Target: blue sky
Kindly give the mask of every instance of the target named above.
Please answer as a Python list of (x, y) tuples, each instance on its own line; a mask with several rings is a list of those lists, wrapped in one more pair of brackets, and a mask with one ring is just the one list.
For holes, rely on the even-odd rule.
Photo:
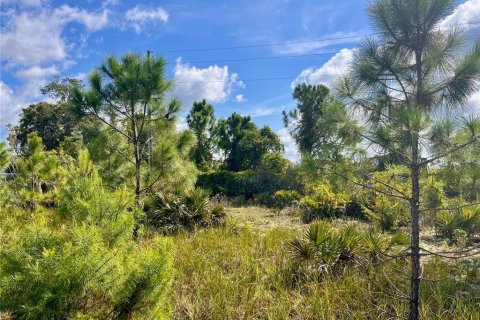
[[(120, 55), (128, 50), (143, 53), (149, 50), (168, 59), (168, 76), (177, 83), (173, 94), (184, 102), (183, 117), (193, 101), (206, 98), (214, 105), (217, 117), (227, 117), (233, 112), (251, 115), (260, 126), (267, 124), (280, 134), (286, 145), (288, 155), (292, 157), (295, 151), (286, 130), (282, 129), (281, 110), (294, 108), (295, 103), (291, 97), (293, 83), (304, 82), (332, 84), (336, 74), (343, 72), (351, 60), (352, 50), (363, 35), (372, 33), (365, 12), (367, 1), (350, 0), (336, 1), (328, 0), (188, 1), (184, 0), (164, 1), (90, 0), (84, 1), (1, 0), (1, 43), (0, 118), (0, 139), (5, 139), (7, 134), (4, 124), (16, 122), (21, 109), (30, 103), (45, 99), (39, 89), (56, 75), (83, 78), (109, 54)], [(480, 0), (459, 1), (459, 7), (444, 24), (480, 22)], [(472, 34), (479, 36), (479, 25), (467, 25)], [(480, 93), (472, 98), (473, 103), (480, 104)]]

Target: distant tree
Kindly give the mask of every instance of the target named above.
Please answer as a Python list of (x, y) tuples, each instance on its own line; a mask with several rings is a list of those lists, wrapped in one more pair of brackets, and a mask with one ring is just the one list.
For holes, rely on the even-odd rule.
[(18, 125), (12, 127), (10, 131), (9, 140), (12, 146), (18, 153), (27, 142), (27, 136), (33, 132), (37, 132), (38, 136), (42, 139), (45, 149), (50, 150), (57, 149), (62, 141), (67, 137), (71, 136), (73, 132), (77, 129), (81, 119), (76, 118), (69, 108), (69, 103), (71, 95), (72, 89), (76, 87), (82, 87), (83, 83), (79, 80), (72, 78), (62, 78), (56, 77), (54, 81), (49, 83), (41, 89), (42, 94), (48, 95), (53, 101), (52, 103), (48, 102), (43, 102), (32, 104), (23, 110), (20, 116), (20, 120)]
[(83, 87), (83, 81), (73, 78), (66, 77), (62, 79), (57, 76), (53, 81), (44, 86), (41, 90), (41, 94), (47, 95), (57, 103), (61, 105), (67, 104), (69, 101), (72, 93), (72, 89), (76, 87)]
[(270, 153), (280, 155), (284, 150), (283, 144), (277, 134), (271, 130), (270, 126), (265, 126), (259, 130), (257, 128), (248, 130), (239, 143), (239, 159), (242, 169), (252, 169), (256, 168), (265, 154)]
[(142, 170), (149, 161), (152, 137), (150, 133), (155, 123), (163, 121), (173, 121), (173, 116), (181, 107), (175, 99), (166, 106), (164, 102), (166, 93), (171, 89), (171, 83), (165, 79), (165, 71), (166, 61), (161, 57), (156, 58), (149, 55), (144, 58), (135, 53), (128, 53), (120, 59), (114, 56), (108, 56), (104, 64), (90, 74), (90, 89), (87, 91), (76, 88), (73, 93), (73, 101), (76, 111), (82, 115), (96, 118), (109, 128), (118, 134), (130, 147), (131, 158), (126, 158), (133, 163), (135, 168), (135, 203), (139, 206), (141, 194), (148, 190), (159, 180), (149, 175), (147, 181), (142, 181)]
[(220, 120), (218, 128), (219, 142), (219, 147), (225, 155), (225, 164), (227, 169), (233, 171), (237, 171), (255, 168), (264, 154), (268, 152), (279, 154), (283, 152), (284, 148), (282, 143), (277, 135), (267, 125), (259, 130), (255, 123), (251, 121), (250, 116), (242, 116), (234, 112), (229, 118)]
[[(439, 24), (455, 9), (455, 0), (377, 0), (368, 6), (368, 13), (377, 33), (375, 37), (363, 41), (355, 56), (350, 74), (341, 80), (339, 86), (340, 93), (350, 105), (360, 108), (368, 118), (366, 139), (381, 149), (381, 153), (398, 154), (402, 162), (409, 169), (410, 192), (403, 192), (390, 184), (389, 195), (404, 202), (410, 209), (410, 234), (411, 241), (408, 254), (411, 260), (409, 320), (419, 319), (421, 267), (421, 256), (428, 255), (443, 256), (420, 248), (420, 216), (422, 211), (428, 211), (421, 202), (420, 191), (420, 176), (428, 166), (477, 142), (480, 136), (480, 119), (473, 118), (463, 122), (464, 128), (459, 128), (460, 121), (450, 129), (456, 132), (464, 131), (462, 138), (452, 143), (431, 133), (446, 131), (446, 126), (452, 126), (453, 121), (441, 122), (438, 116), (447, 110), (461, 107), (475, 90), (480, 79), (480, 42), (477, 41), (472, 51), (462, 57), (458, 57), (464, 43), (464, 38), (459, 28), (441, 29)], [(442, 253), (448, 256), (455, 255), (454, 252)]]
[(186, 119), (189, 127), (196, 137), (196, 144), (192, 151), (193, 155), (192, 155), (197, 167), (203, 170), (208, 169), (212, 164), (216, 135), (216, 121), (214, 115), (214, 110), (212, 104), (207, 104), (206, 100), (199, 102), (194, 102), (191, 110)]
[(256, 129), (256, 125), (251, 120), (250, 116), (242, 116), (234, 112), (229, 118), (219, 120), (218, 133), (219, 137), (218, 146), (223, 151), (225, 158), (225, 162), (227, 169), (234, 171), (238, 171), (242, 169), (243, 156), (241, 155), (241, 151), (239, 147), (241, 141), (249, 130)]
[(52, 150), (58, 148), (60, 142), (72, 133), (75, 127), (75, 123), (72, 118), (67, 109), (62, 106), (45, 102), (42, 102), (31, 105), (21, 111), (19, 125), (12, 127), (9, 137), (10, 142), (16, 151), (20, 151), (26, 143), (28, 135), (33, 132), (37, 132), (42, 139), (47, 150)]
[(358, 142), (357, 128), (355, 123), (348, 115), (344, 104), (337, 100), (329, 94), (329, 89), (323, 85), (300, 84), (294, 90), (293, 96), (298, 102), (298, 106), (292, 111), (288, 112), (284, 111), (283, 114), (284, 125), (289, 130), (301, 153), (314, 158), (319, 158), (323, 160), (338, 161), (342, 156), (344, 151)]

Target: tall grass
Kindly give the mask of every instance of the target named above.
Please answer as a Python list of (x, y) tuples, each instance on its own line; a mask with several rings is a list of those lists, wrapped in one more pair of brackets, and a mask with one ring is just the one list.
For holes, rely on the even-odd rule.
[[(176, 263), (178, 271), (173, 298), (175, 319), (387, 319), (405, 316), (408, 305), (405, 295), (408, 291), (408, 261), (403, 260), (368, 266), (362, 265), (350, 266), (340, 275), (326, 274), (321, 277), (313, 276), (299, 279), (294, 277), (288, 243), (300, 234), (298, 230), (276, 228), (261, 232), (253, 228), (229, 226), (217, 229), (202, 230), (192, 234), (180, 234), (175, 237), (177, 250)], [(421, 311), (424, 319), (480, 319), (480, 262), (470, 261), (458, 262), (454, 265), (430, 259), (425, 265)]]

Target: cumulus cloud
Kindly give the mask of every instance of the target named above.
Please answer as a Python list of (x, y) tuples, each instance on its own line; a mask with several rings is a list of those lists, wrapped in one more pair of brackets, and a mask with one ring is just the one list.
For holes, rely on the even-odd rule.
[(70, 57), (70, 53), (75, 46), (72, 39), (67, 38), (64, 34), (65, 28), (72, 23), (78, 23), (84, 27), (84, 33), (80, 33), (79, 40), (85, 39), (85, 33), (97, 31), (107, 26), (109, 11), (104, 8), (99, 11), (90, 11), (66, 5), (55, 8), (48, 7), (36, 8), (41, 1), (26, 0), (19, 2), (7, 1), (1, 3), (10, 6), (1, 14), (4, 22), (0, 27), (0, 45), (2, 52), (0, 58), (5, 71), (22, 81), (13, 88), (5, 83), (1, 82), (2, 98), (2, 123), (15, 123), (22, 108), (28, 104), (36, 102), (41, 97), (40, 89), (48, 82), (48, 78), (65, 70), (75, 63)]
[(352, 60), (354, 55), (355, 49), (347, 49), (345, 48), (341, 50), (320, 67), (316, 68), (311, 67), (303, 70), (296, 79), (292, 82), (291, 87), (293, 88), (297, 85), (301, 83), (318, 84), (324, 84), (328, 86), (333, 85), (338, 76), (344, 73), (348, 68)]
[(463, 30), (478, 29), (480, 28), (480, 26), (478, 23), (480, 20), (480, 0), (469, 0), (459, 5), (455, 8), (454, 12), (441, 22), (440, 27), (443, 28), (448, 28), (454, 25), (460, 24)]
[(2, 55), (1, 59), (6, 61), (11, 65), (35, 65), (44, 63), (61, 61), (67, 58), (67, 52), (70, 46), (67, 41), (62, 35), (63, 30), (68, 23), (77, 22), (85, 26), (88, 31), (96, 31), (106, 26), (108, 21), (108, 11), (104, 10), (101, 12), (91, 12), (66, 5), (60, 7), (52, 10), (48, 9), (43, 9), (39, 11), (26, 11), (19, 13), (14, 12), (9, 15), (1, 29), (2, 36), (0, 39), (0, 45), (2, 48)]
[(168, 22), (169, 16), (167, 11), (160, 7), (154, 9), (144, 8), (137, 5), (126, 12), (125, 15), (126, 20), (130, 23), (137, 33), (141, 32), (147, 23), (154, 23), (158, 21), (163, 22), (164, 24)]
[(17, 78), (27, 80), (33, 78), (41, 78), (50, 76), (58, 74), (59, 72), (55, 66), (45, 67), (46, 68), (39, 66), (33, 66), (26, 69), (22, 69), (18, 71), (15, 75)]
[(194, 101), (198, 101), (204, 99), (214, 103), (221, 103), (226, 101), (233, 92), (245, 86), (243, 82), (238, 79), (238, 74), (229, 72), (228, 66), (220, 67), (216, 65), (210, 66), (206, 68), (199, 68), (183, 62), (178, 58), (174, 70), (174, 95), (178, 97), (186, 106), (190, 106)]

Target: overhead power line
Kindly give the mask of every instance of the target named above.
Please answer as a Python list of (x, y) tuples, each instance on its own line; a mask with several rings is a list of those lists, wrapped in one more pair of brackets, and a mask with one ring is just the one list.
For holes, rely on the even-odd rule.
[(326, 52), (310, 54), (291, 55), (281, 56), (259, 57), (245, 58), (231, 59), (213, 60), (189, 61), (189, 63), (207, 63), (228, 62), (247, 61), (264, 60), (285, 59), (292, 58), (307, 57), (320, 56), (329, 55), (333, 55), (339, 52), (340, 51), (333, 51), (331, 52)]
[[(287, 42), (271, 43), (260, 44), (250, 45), (236, 46), (222, 47), (200, 48), (177, 49), (163, 50), (162, 52), (166, 53), (185, 52), (215, 51), (226, 50), (241, 49), (250, 48), (269, 47), (299, 44), (316, 43), (321, 42), (352, 39), (379, 35), (382, 33), (371, 33), (369, 34), (365, 34), (348, 36), (340, 37), (333, 37), (317, 39)], [(480, 24), (480, 21), (476, 21), (472, 22), (467, 22), (454, 25), (447, 26), (441, 29), (447, 29), (469, 25), (476, 25)]]
[(165, 50), (162, 52), (185, 52), (206, 51), (229, 50), (233, 49), (254, 48), (262, 47), (279, 46), (295, 44), (300, 44), (320, 42), (351, 39), (358, 38), (375, 35), (376, 34), (365, 34), (359, 35), (342, 37), (326, 38), (300, 41), (286, 42), (279, 43), (261, 44), (253, 45), (237, 46), (225, 47), (207, 48), (185, 49)]
[[(238, 81), (244, 82), (249, 81), (263, 81), (276, 80), (295, 79), (299, 77), (299, 75), (294, 76), (274, 77), (258, 78), (256, 78), (244, 79)], [(200, 83), (218, 83), (225, 82), (225, 80), (213, 80), (211, 81), (174, 81), (175, 84)], [(311, 76), (306, 76), (309, 78), (333, 77), (340, 76), (341, 76), (341, 74), (321, 74), (323, 75)]]

